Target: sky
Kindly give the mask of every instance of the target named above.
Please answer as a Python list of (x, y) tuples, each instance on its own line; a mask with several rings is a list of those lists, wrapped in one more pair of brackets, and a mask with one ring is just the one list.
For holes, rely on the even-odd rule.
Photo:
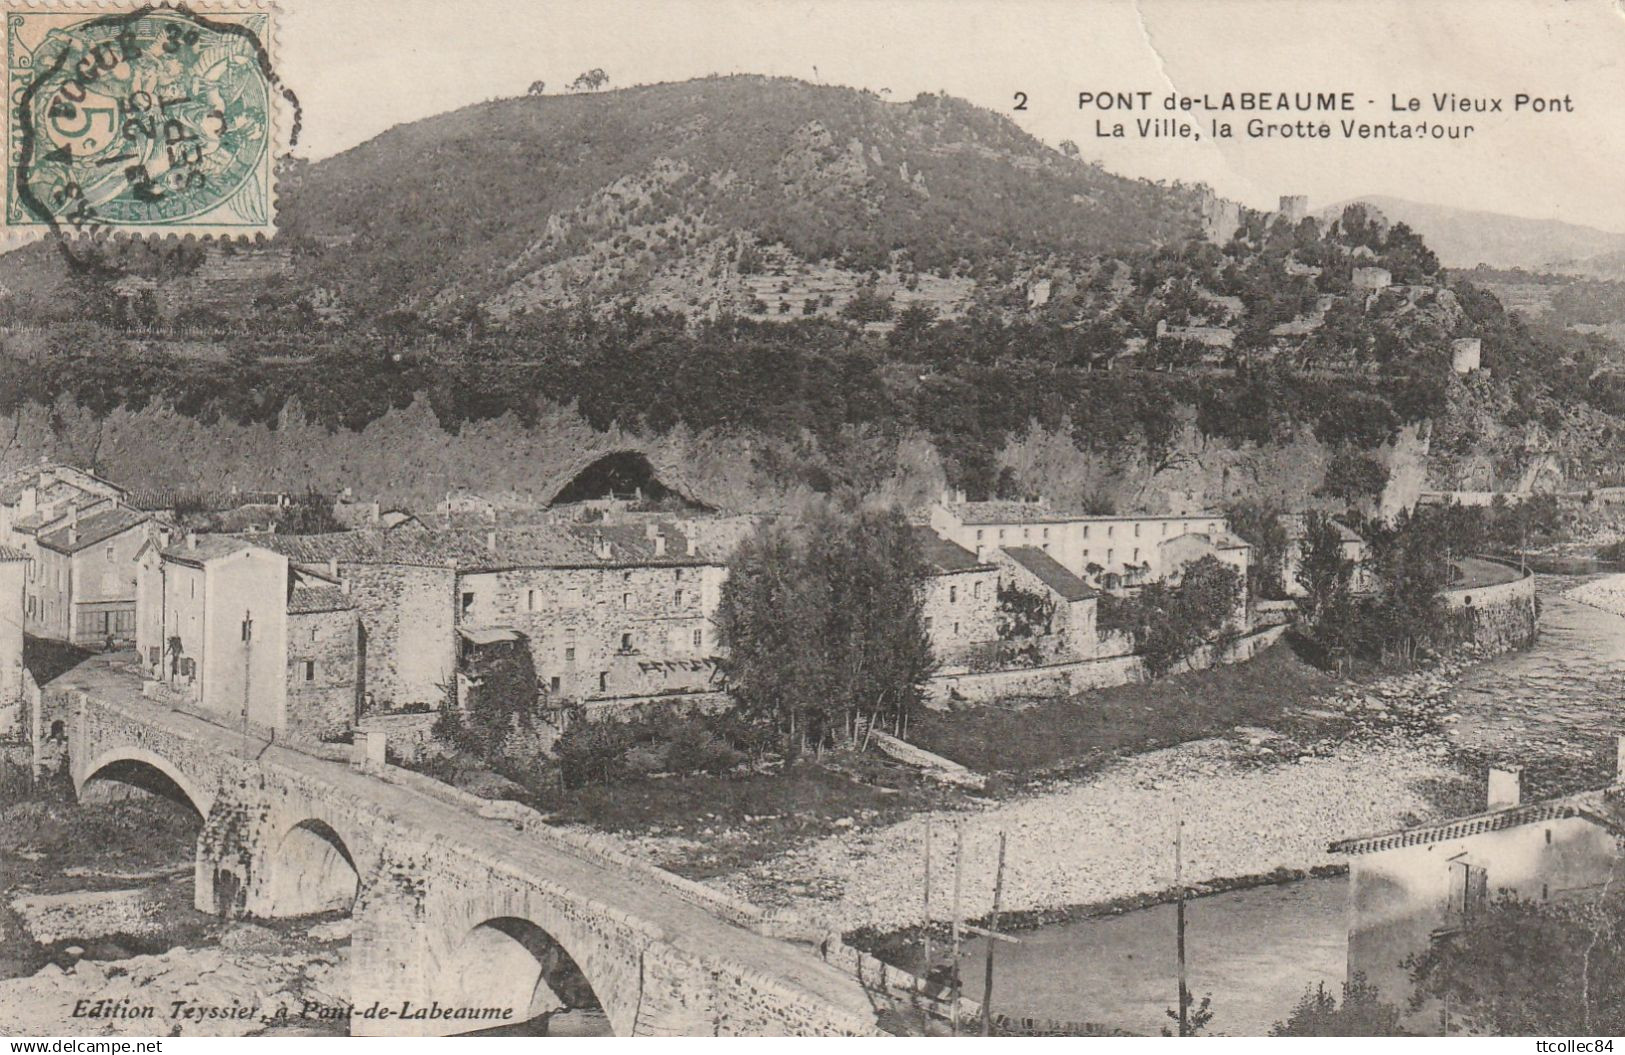
[[(760, 73), (872, 89), (898, 101), (941, 90), (1005, 114), (1052, 146), (1073, 139), (1085, 157), (1126, 176), (1208, 183), (1222, 194), (1256, 207), (1271, 207), (1281, 193), (1307, 194), (1313, 209), (1362, 195), (1388, 195), (1473, 209), (1563, 220), (1625, 233), (1625, 1), (1600, 0), (972, 0), (282, 0), (276, 64), (303, 106), (304, 133), (295, 153), (318, 159), (350, 148), (392, 126), (494, 97), (522, 94), (537, 79), (557, 91), (589, 67), (606, 70), (612, 87), (729, 73)], [(1348, 91), (1358, 99), (1354, 120), (1471, 123), (1477, 131), (1463, 141), (1097, 139), (1094, 122), (1169, 116), (1160, 102), (1171, 90), (1188, 95), (1252, 91)], [(1514, 93), (1572, 99), (1573, 113), (1432, 114), (1431, 92), (1498, 97), (1510, 112)], [(1079, 111), (1081, 92), (1151, 91), (1150, 113)], [(1423, 99), (1423, 114), (1392, 114), (1390, 95)], [(1014, 110), (1016, 92), (1026, 93), (1026, 109)]]

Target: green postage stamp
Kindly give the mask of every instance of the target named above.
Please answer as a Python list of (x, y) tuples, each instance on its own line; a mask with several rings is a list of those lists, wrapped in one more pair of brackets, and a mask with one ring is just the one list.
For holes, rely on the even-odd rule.
[(6, 8), (7, 129), (6, 228), (75, 235), (111, 232), (236, 237), (274, 233), (277, 84), (272, 62), (274, 8), (249, 2), (218, 7), (131, 5), (124, 7), (22, 6), (13, 1)]

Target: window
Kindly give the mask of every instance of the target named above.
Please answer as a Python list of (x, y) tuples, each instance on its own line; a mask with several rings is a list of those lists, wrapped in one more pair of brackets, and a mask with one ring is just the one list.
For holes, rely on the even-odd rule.
[(1133, 553), (1133, 560), (1135, 563), (1139, 563), (1141, 558), (1141, 550), (1138, 548), (1134, 548)]
[(108, 563), (113, 563), (115, 559), (115, 547), (111, 545), (106, 547), (105, 554), (105, 558)]
[(1141, 525), (1138, 523), (1134, 523), (1134, 537), (1139, 538), (1141, 533)]
[(620, 640), (620, 649), (624, 652), (628, 652), (632, 650), (633, 646), (633, 635), (629, 632), (622, 632)]
[(561, 686), (561, 679), (557, 676), (552, 676), (549, 680), (549, 691), (556, 694), (560, 692)]
[(1023, 528), (1023, 540), (1029, 540), (1031, 536), (1030, 533), (1030, 528)]
[(1108, 548), (1106, 552), (1106, 560), (1109, 565), (1114, 560), (1114, 549)]
[(957, 600), (957, 586), (953, 585), (950, 585), (949, 594), (949, 599), (950, 603), (955, 603)]
[(608, 671), (600, 671), (598, 677), (598, 689), (601, 693), (607, 691), (607, 685)]
[(630, 592), (623, 592), (623, 608), (629, 609), (631, 605), (631, 598), (632, 596)]
[(1114, 536), (1115, 530), (1115, 525), (1108, 525), (1107, 530), (1107, 537), (1109, 538)]
[(466, 616), (470, 613), (475, 601), (475, 594), (472, 592), (464, 592), (461, 597), (461, 614)]
[(692, 634), (693, 647), (698, 649), (703, 647), (703, 641), (704, 633), (703, 629), (695, 629)]
[(928, 633), (933, 627), (933, 617), (927, 615), (924, 619), (924, 628)]
[(680, 583), (683, 579), (683, 569), (678, 567), (675, 571), (675, 581)]
[(975, 534), (976, 542), (982, 542), (984, 538), (984, 531), (981, 529), (977, 529)]
[(953, 632), (956, 637), (960, 634), (960, 625), (957, 621), (953, 625)]
[(1049, 527), (1042, 528), (1042, 537), (1046, 539), (1049, 537)]
[(573, 645), (564, 647), (564, 659), (566, 663), (573, 663), (576, 658), (576, 648)]
[(527, 611), (534, 612), (536, 609), (536, 591), (533, 589), (528, 589), (526, 599), (526, 607)]
[(303, 662), (303, 679), (306, 683), (315, 681), (315, 662), (308, 660)]
[(1001, 528), (998, 531), (998, 537), (1000, 541), (1003, 541), (1005, 536), (1005, 529)]
[(1084, 525), (1082, 531), (1082, 537), (1087, 540), (1089, 537), (1089, 533), (1090, 529), (1088, 525)]
[(973, 593), (973, 598), (979, 599), (982, 595), (982, 582), (978, 580), (972, 583)]
[(683, 603), (684, 598), (682, 589), (680, 588), (674, 591), (674, 604), (680, 607)]
[(1169, 526), (1167, 522), (1163, 522), (1161, 526), (1161, 533), (1165, 538), (1167, 535)]
[(315, 642), (317, 639), (317, 627), (312, 626), (309, 631), (309, 638), (311, 642)]

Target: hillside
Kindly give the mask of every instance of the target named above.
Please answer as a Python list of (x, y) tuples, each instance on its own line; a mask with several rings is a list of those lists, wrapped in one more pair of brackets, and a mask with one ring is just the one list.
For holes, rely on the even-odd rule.
[(1193, 197), (1114, 176), (1046, 148), (1002, 116), (941, 95), (893, 104), (868, 91), (743, 75), (584, 94), (503, 99), (400, 127), (314, 166), (284, 189), (283, 231), (301, 254), (292, 286), (330, 288), (353, 316), (370, 317), (401, 309), (442, 317), (476, 303), (497, 319), (529, 309), (619, 300), (694, 313), (747, 309), (756, 296), (747, 279), (773, 265), (827, 265), (860, 278), (871, 270), (975, 279), (1020, 256), (1071, 255), (1143, 245), (1178, 237), (1193, 226)]
[[(1472, 268), (1481, 263), (1497, 268), (1519, 268), (1530, 271), (1558, 270), (1590, 274), (1590, 258), (1603, 257), (1595, 266), (1607, 268), (1610, 254), (1616, 272), (1625, 260), (1625, 235), (1555, 220), (1530, 218), (1416, 202), (1388, 196), (1376, 195), (1354, 199), (1374, 206), (1393, 222), (1403, 222), (1420, 233), (1448, 268)], [(1340, 214), (1348, 202), (1324, 209), (1321, 214), (1330, 218)], [(1595, 277), (1618, 277), (1598, 270)]]

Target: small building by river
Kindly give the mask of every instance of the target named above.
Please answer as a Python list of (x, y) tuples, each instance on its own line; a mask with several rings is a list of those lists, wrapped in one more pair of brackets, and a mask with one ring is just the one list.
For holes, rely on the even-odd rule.
[(1617, 878), (1625, 829), (1625, 737), (1620, 737), (1615, 781), (1607, 787), (1530, 803), (1522, 802), (1522, 771), (1516, 767), (1490, 769), (1486, 811), (1390, 832), (1347, 839), (1332, 844), (1330, 850), (1350, 855), (1348, 972), (1376, 986), (1382, 1000), (1406, 1010), (1405, 1028), (1417, 1034), (1438, 1035), (1446, 1025), (1437, 1004), (1409, 1010), (1412, 985), (1405, 961), (1464, 924), (1503, 892), (1528, 900), (1554, 900), (1598, 895)]

